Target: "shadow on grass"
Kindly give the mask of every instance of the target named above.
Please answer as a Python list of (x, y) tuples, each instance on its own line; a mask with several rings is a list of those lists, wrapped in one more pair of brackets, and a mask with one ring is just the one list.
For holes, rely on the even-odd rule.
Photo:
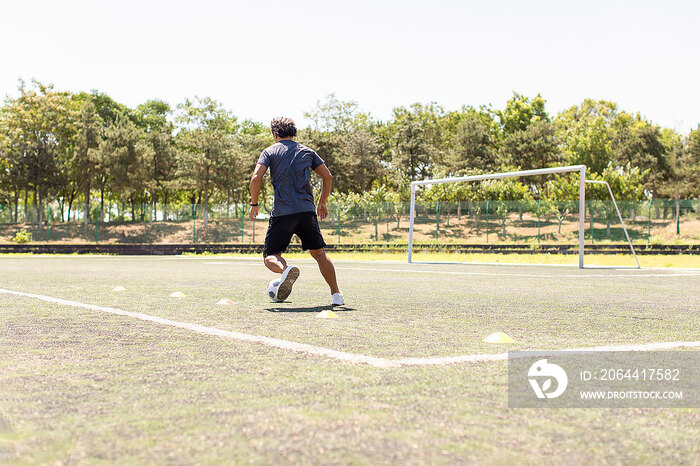
[(356, 309), (345, 306), (337, 306), (325, 305), (327, 306), (303, 307), (279, 307), (267, 308), (266, 311), (271, 312), (279, 312), (302, 313), (317, 313), (326, 310), (331, 310), (334, 312), (345, 312), (356, 311)]

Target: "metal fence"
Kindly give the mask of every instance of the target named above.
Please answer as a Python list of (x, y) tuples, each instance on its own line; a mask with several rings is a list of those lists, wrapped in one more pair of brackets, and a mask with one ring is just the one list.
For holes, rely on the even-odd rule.
[[(247, 216), (247, 204), (210, 204), (205, 211), (204, 205), (128, 205), (107, 203), (103, 205), (91, 204), (87, 212), (83, 206), (74, 206), (70, 211), (57, 205), (0, 207), (0, 242), (19, 242), (29, 240), (33, 242), (68, 243), (230, 243), (258, 244), (264, 241), (269, 213), (263, 208), (257, 221), (251, 221)], [(578, 221), (578, 202), (484, 200), (465, 202), (418, 202), (416, 206), (415, 241), (429, 243), (493, 243), (530, 244), (573, 243), (577, 241)], [(408, 238), (409, 203), (329, 203), (329, 217), (319, 223), (328, 244), (345, 244), (379, 242), (406, 243)], [(686, 243), (700, 243), (700, 200), (662, 200), (618, 201), (626, 225), (633, 241), (663, 244)], [(589, 200), (586, 204), (586, 222), (585, 239), (588, 244), (625, 241), (622, 226), (617, 218), (612, 202)]]

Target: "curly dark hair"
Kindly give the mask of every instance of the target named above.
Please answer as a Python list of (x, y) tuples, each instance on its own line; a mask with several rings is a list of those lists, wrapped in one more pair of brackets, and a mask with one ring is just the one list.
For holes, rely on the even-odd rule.
[(272, 120), (270, 125), (271, 127), (271, 131), (275, 134), (280, 138), (296, 137), (297, 133), (297, 129), (295, 123), (291, 118), (281, 117), (277, 117)]

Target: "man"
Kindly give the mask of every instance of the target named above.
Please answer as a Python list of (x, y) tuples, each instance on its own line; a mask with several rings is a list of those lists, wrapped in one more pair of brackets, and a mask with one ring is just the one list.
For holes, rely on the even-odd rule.
[[(288, 297), (300, 272), (297, 267), (288, 266), (282, 255), (286, 250), (294, 233), (301, 239), (303, 250), (309, 250), (312, 256), (317, 262), (321, 273), (329, 286), (332, 297), (332, 305), (344, 305), (344, 298), (338, 287), (334, 267), (324, 250), (325, 244), (319, 227), (317, 215), (323, 220), (328, 214), (326, 202), (331, 190), (332, 175), (324, 162), (313, 150), (294, 141), (297, 131), (294, 121), (289, 118), (274, 118), (271, 123), (271, 129), (275, 144), (262, 151), (250, 181), (250, 189), (251, 199), (249, 217), (254, 221), (259, 212), (258, 199), (263, 176), (269, 167), (274, 191), (274, 203), (265, 240), (263, 255), (265, 264), (270, 271), (282, 274), (280, 279), (271, 281), (267, 291), (274, 301), (283, 301)], [(322, 178), (322, 189), (317, 207), (315, 206), (310, 180), (311, 169)]]

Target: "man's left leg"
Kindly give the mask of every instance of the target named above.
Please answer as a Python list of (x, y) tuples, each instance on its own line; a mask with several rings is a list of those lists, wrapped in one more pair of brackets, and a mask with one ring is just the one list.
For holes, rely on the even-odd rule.
[(326, 254), (324, 249), (326, 245), (319, 227), (317, 216), (315, 212), (305, 212), (296, 233), (300, 238), (302, 242), (302, 248), (309, 251), (318, 264), (321, 273), (331, 289), (332, 299), (332, 305), (344, 305), (344, 299), (338, 288), (335, 271), (333, 264)]

